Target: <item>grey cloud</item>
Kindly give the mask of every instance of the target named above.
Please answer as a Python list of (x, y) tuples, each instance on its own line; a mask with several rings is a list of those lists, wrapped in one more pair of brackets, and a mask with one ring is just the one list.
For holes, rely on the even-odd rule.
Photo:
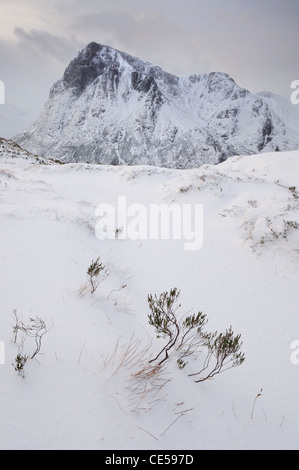
[(76, 48), (66, 38), (60, 38), (42, 31), (33, 31), (27, 32), (23, 29), (19, 27), (14, 30), (18, 41), (13, 43), (1, 40), (0, 45), (1, 75), (1, 80), (5, 81), (6, 89), (6, 100), (8, 103), (26, 110), (36, 116), (39, 114), (49, 94), (50, 88), (53, 84), (62, 74), (66, 65), (74, 56), (77, 52)]
[(22, 45), (23, 48), (32, 48), (36, 52), (42, 54), (44, 58), (47, 55), (65, 64), (65, 63), (73, 58), (77, 51), (75, 44), (79, 45), (74, 38), (61, 37), (55, 36), (45, 31), (30, 30), (29, 33), (20, 27), (15, 27), (15, 34)]
[(126, 52), (159, 65), (166, 70), (177, 75), (185, 75), (209, 71), (210, 66), (206, 57), (201, 55), (197, 44), (193, 43), (191, 39), (186, 32), (180, 25), (170, 21), (161, 14), (153, 15), (143, 15), (136, 17), (124, 12), (114, 12), (106, 10), (101, 13), (96, 15), (88, 14), (78, 17), (69, 27), (70, 31), (80, 37), (81, 41), (84, 37), (88, 42), (92, 40), (104, 43), (122, 50)]
[[(68, 64), (88, 42), (94, 41), (106, 44), (161, 66), (165, 70), (181, 76), (213, 70), (227, 72), (242, 86), (252, 91), (266, 89), (288, 96), (291, 81), (299, 78), (299, 60), (296, 48), (298, 34), (299, 0), (253, 0), (249, 2), (237, 0), (183, 0), (103, 0), (30, 0), (26, 0), (26, 8), (23, 0), (0, 0), (9, 12), (9, 24), (13, 24), (15, 34), (14, 43), (9, 39), (0, 41), (1, 79), (8, 81), (7, 92), (21, 103), (28, 108), (41, 108), (53, 82), (59, 78)], [(23, 20), (21, 14), (25, 7), (29, 12)], [(3, 8), (2, 22), (6, 21)]]

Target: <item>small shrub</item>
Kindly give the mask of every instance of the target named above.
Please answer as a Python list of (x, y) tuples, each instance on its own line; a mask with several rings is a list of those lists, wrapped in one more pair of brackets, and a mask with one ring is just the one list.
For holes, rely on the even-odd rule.
[(155, 358), (149, 362), (155, 362), (164, 353), (164, 358), (159, 362), (159, 366), (168, 359), (170, 350), (175, 346), (180, 334), (180, 326), (175, 313), (174, 306), (180, 296), (180, 292), (175, 288), (170, 291), (170, 293), (166, 292), (162, 293), (159, 297), (150, 295), (148, 297), (148, 301), (151, 312), (148, 316), (149, 324), (155, 327), (157, 336), (158, 338), (162, 337), (167, 338), (167, 343)]
[[(40, 353), (42, 345), (42, 341), (45, 334), (48, 333), (53, 326), (53, 324), (49, 330), (45, 321), (39, 317), (29, 318), (29, 322), (30, 323), (26, 324), (18, 317), (16, 309), (13, 314), (15, 320), (15, 324), (13, 326), (13, 333), (14, 337), (13, 341), (18, 347), (18, 353), (15, 360), (14, 366), (15, 370), (20, 376), (24, 377), (24, 368), (26, 364), (29, 359), (33, 359)], [(25, 343), (28, 338), (32, 338), (34, 343), (33, 353), (29, 354), (24, 354)], [(21, 334), (21, 337), (18, 336)]]
[(98, 257), (94, 262), (93, 260), (87, 271), (87, 273), (89, 280), (91, 288), (91, 293), (93, 294), (97, 289), (101, 281), (102, 280), (103, 280), (108, 276), (108, 272), (106, 268), (100, 261), (100, 257)]
[(180, 358), (178, 359), (177, 360), (177, 364), (180, 370), (184, 369), (186, 367), (187, 363), (183, 361), (184, 360)]
[(30, 356), (19, 354), (16, 356), (15, 362), (13, 365), (15, 370), (18, 374), (20, 377), (24, 378), (25, 376), (24, 368), (26, 363)]
[(115, 239), (119, 239), (119, 237), (123, 232), (123, 227), (119, 227), (115, 229)]
[(289, 187), (289, 190), (292, 194), (295, 199), (298, 199), (299, 198), (299, 194), (297, 189), (296, 186), (293, 186)]
[(158, 338), (165, 338), (166, 344), (150, 363), (154, 362), (160, 359), (158, 366), (160, 366), (168, 360), (172, 351), (177, 358), (177, 364), (180, 369), (184, 369), (187, 365), (186, 358), (192, 356), (197, 358), (199, 354), (205, 351), (206, 355), (202, 368), (197, 372), (188, 374), (191, 377), (200, 377), (194, 381), (199, 383), (212, 378), (226, 370), (242, 365), (245, 361), (245, 357), (241, 350), (242, 345), (241, 341), (241, 335), (235, 335), (231, 326), (223, 333), (209, 333), (204, 330), (207, 323), (207, 316), (201, 312), (196, 315), (190, 315), (181, 320), (177, 317), (177, 311), (181, 306), (181, 304), (176, 305), (179, 299), (181, 292), (175, 288), (168, 292), (164, 292), (159, 296), (148, 295), (148, 302), (151, 312), (148, 316), (149, 324), (155, 327), (156, 333)]
[(16, 311), (14, 311), (14, 315), (16, 323), (13, 327), (14, 341), (15, 345), (17, 343), (18, 335), (21, 331), (22, 335), (22, 338), (19, 346), (23, 348), (25, 343), (26, 337), (30, 337), (34, 339), (35, 344), (35, 348), (32, 354), (27, 358), (33, 359), (39, 354), (41, 349), (43, 336), (49, 331), (47, 328), (46, 322), (42, 319), (38, 317), (33, 318), (29, 318), (29, 324), (24, 324), (19, 318)]
[(289, 220), (284, 220), (284, 223), (287, 229), (299, 229), (299, 225), (298, 222)]
[(195, 381), (197, 384), (212, 378), (217, 374), (219, 374), (229, 369), (237, 367), (243, 364), (245, 360), (245, 356), (241, 351), (242, 343), (240, 342), (241, 336), (240, 334), (235, 336), (231, 326), (225, 333), (217, 333), (205, 335), (205, 339), (202, 344), (207, 348), (207, 353), (204, 366), (199, 372), (188, 374), (192, 377), (202, 375), (204, 371), (209, 371), (202, 376), (202, 377)]

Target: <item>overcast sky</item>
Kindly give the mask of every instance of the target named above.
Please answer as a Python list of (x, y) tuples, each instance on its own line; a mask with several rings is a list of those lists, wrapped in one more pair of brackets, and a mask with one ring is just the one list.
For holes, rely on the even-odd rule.
[(87, 43), (93, 41), (114, 47), (160, 66), (166, 71), (182, 76), (213, 71), (227, 72), (241, 86), (253, 92), (269, 90), (289, 98), (291, 81), (299, 79), (299, 47), (298, 40), (299, 0), (63, 0), (0, 0), (0, 79), (6, 84), (6, 101), (31, 113), (38, 114), (43, 107), (53, 83), (61, 77), (67, 65)]

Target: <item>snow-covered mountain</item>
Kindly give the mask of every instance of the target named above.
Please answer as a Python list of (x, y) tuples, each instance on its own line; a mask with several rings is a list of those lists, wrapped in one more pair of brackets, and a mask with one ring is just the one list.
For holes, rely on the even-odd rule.
[(34, 153), (68, 162), (84, 162), (108, 164), (146, 164), (174, 168), (193, 168), (205, 163), (217, 163), (237, 154), (253, 154), (258, 152), (292, 150), (299, 146), (299, 137), (289, 140), (286, 126), (269, 101), (240, 87), (225, 73), (212, 73), (180, 78), (165, 72), (160, 68), (112, 48), (91, 42), (68, 66), (63, 76), (51, 89), (50, 96), (40, 117), (33, 125), (15, 138), (16, 142)]

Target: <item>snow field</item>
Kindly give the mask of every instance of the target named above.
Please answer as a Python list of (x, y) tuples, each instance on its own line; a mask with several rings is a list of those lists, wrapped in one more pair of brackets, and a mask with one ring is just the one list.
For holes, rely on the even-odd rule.
[[(291, 342), (299, 338), (298, 315), (298, 224), (299, 152), (290, 152), (232, 158), (217, 167), (206, 165), (196, 170), (169, 170), (146, 167), (100, 167), (82, 164), (56, 165), (37, 165), (34, 161), (2, 156), (0, 163), (0, 230), (1, 290), (0, 338), (5, 344), (6, 365), (0, 366), (0, 406), (1, 412), (0, 445), (3, 449), (298, 449), (298, 367), (291, 363)], [(188, 375), (189, 369), (179, 370), (174, 360), (170, 361), (155, 379), (140, 383), (134, 376), (162, 346), (148, 322), (147, 294), (168, 290), (173, 287), (181, 289), (181, 314), (202, 311), (207, 314), (209, 331), (223, 331), (231, 325), (236, 333), (241, 333), (246, 361), (242, 367), (228, 371), (209, 382), (196, 385)], [(94, 234), (96, 206), (104, 202), (116, 202), (118, 195), (126, 195), (130, 202), (200, 203), (204, 205), (204, 247), (198, 252), (184, 252), (183, 241), (162, 241), (98, 240)], [(25, 379), (19, 378), (12, 365), (18, 349), (11, 341), (14, 308), (25, 322), (31, 316), (40, 316), (53, 327), (44, 338), (41, 354), (26, 364)], [(86, 272), (91, 260), (99, 257), (108, 268), (109, 276), (92, 296), (82, 288), (87, 281)], [(294, 223), (286, 227), (284, 220)], [(254, 401), (262, 388), (261, 396)]]

